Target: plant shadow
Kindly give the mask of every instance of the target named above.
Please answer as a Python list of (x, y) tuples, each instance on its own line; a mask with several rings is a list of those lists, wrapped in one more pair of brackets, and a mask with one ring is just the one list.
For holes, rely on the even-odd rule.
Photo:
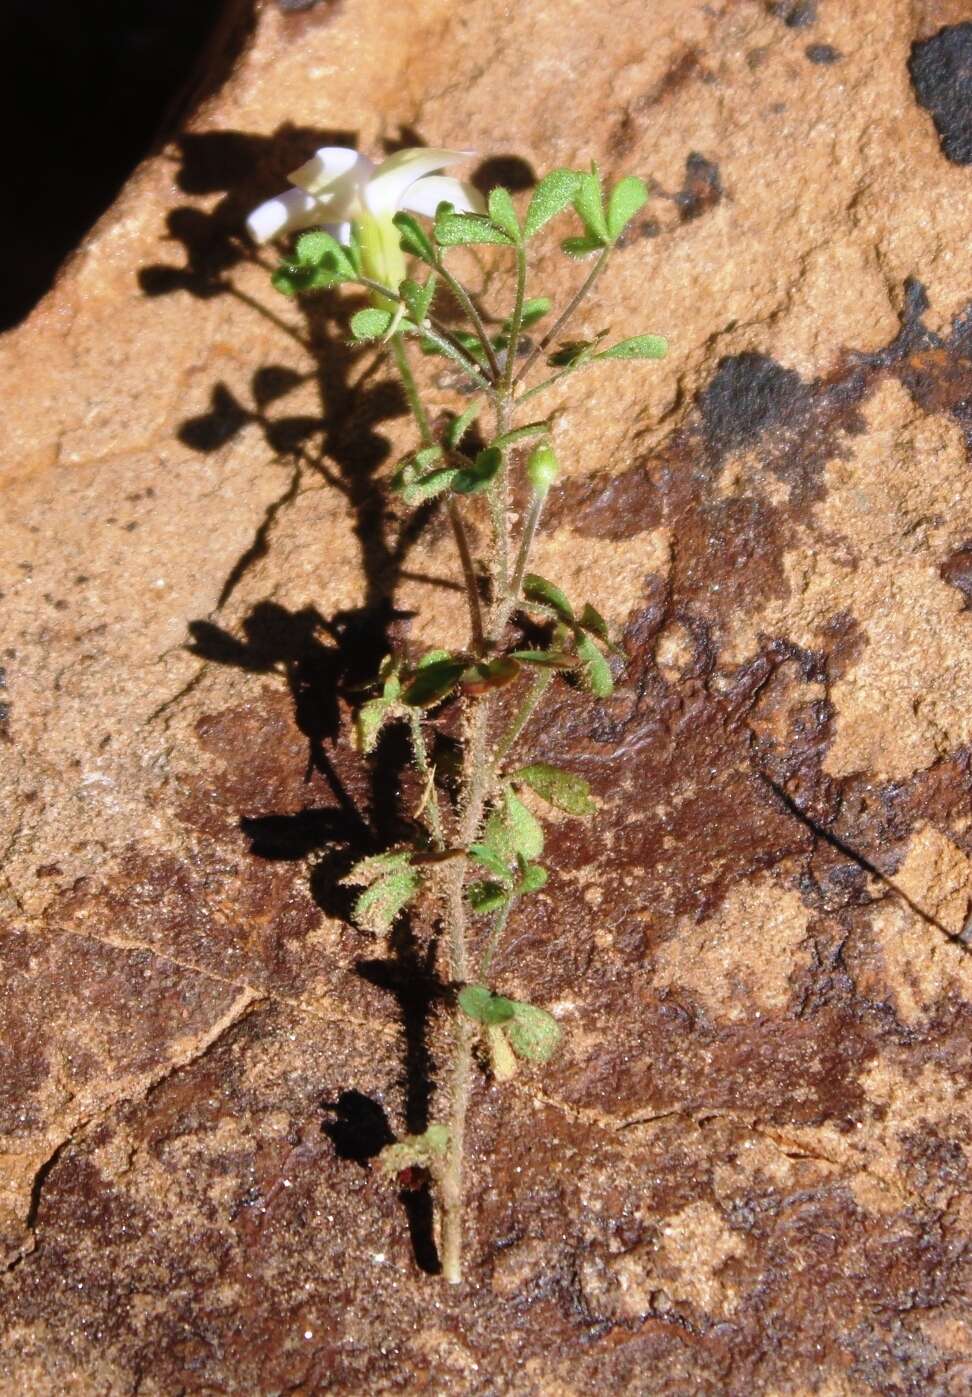
[[(323, 807), (245, 817), (239, 823), (254, 856), (271, 861), (309, 862), (311, 895), (328, 916), (349, 919), (351, 897), (341, 880), (357, 859), (414, 836), (417, 823), (403, 811), (401, 792), (410, 753), (401, 728), (387, 728), (368, 767), (340, 741), (343, 716), (407, 628), (409, 617), (391, 602), (417, 538), (438, 512), (435, 502), (402, 519), (377, 478), (391, 451), (380, 425), (404, 414), (407, 405), (398, 387), (379, 376), (381, 356), (346, 341), (347, 297), (341, 306), (331, 292), (296, 304), (303, 323), (298, 329), (236, 284), (235, 273), (249, 265), (270, 266), (242, 233), (250, 209), (285, 186), (286, 174), (322, 145), (354, 145), (354, 133), (287, 125), (268, 137), (228, 131), (184, 135), (178, 142), (177, 188), (192, 197), (222, 196), (207, 209), (190, 202), (170, 211), (166, 236), (181, 249), (181, 262), (146, 265), (137, 275), (145, 296), (231, 297), (271, 322), (305, 348), (313, 366), (303, 373), (285, 364), (264, 363), (252, 373), (246, 403), (222, 380), (212, 384), (204, 409), (183, 421), (176, 434), (184, 446), (204, 455), (224, 449), (244, 428), (257, 427), (284, 473), (284, 484), (224, 579), (214, 613), (189, 621), (189, 651), (203, 660), (252, 674), (284, 677), (298, 728), (308, 742), (305, 781), (321, 776), (332, 800)], [(324, 617), (314, 605), (291, 609), (267, 598), (251, 606), (235, 634), (217, 618), (256, 564), (269, 553), (277, 520), (307, 488), (323, 485), (339, 492), (348, 505), (364, 583), (362, 604)], [(435, 1082), (428, 1040), (431, 1016), (446, 991), (436, 975), (436, 936), (403, 920), (389, 938), (386, 956), (357, 962), (358, 975), (396, 998), (403, 1031), (403, 1110), (407, 1134), (426, 1130)], [(350, 1088), (324, 1106), (330, 1117), (323, 1126), (339, 1157), (370, 1168), (370, 1161), (394, 1138), (382, 1105)], [(425, 1272), (440, 1269), (432, 1229), (432, 1200), (427, 1177), (399, 1181), (416, 1263)], [(286, 396), (310, 383), (316, 387), (320, 413), (286, 413)]]

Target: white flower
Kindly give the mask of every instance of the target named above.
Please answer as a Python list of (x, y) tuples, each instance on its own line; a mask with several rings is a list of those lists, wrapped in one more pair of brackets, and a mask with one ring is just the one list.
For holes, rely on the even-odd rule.
[(392, 221), (395, 212), (406, 210), (432, 216), (441, 202), (449, 202), (460, 212), (482, 212), (485, 205), (479, 192), (467, 183), (435, 172), (469, 157), (469, 152), (414, 147), (397, 152), (377, 166), (352, 148), (323, 147), (307, 162), (288, 176), (293, 188), (257, 207), (247, 219), (247, 229), (255, 241), (261, 244), (284, 234), (312, 227), (324, 227), (342, 242), (346, 242), (353, 222), (357, 229), (368, 274), (388, 285), (397, 287), (405, 274), (404, 260), (399, 245), (399, 234)]

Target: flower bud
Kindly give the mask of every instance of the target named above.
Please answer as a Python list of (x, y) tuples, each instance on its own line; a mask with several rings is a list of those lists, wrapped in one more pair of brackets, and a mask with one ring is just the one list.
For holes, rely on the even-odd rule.
[(544, 442), (534, 448), (527, 461), (527, 475), (536, 493), (542, 497), (546, 494), (559, 473), (559, 463), (552, 447)]

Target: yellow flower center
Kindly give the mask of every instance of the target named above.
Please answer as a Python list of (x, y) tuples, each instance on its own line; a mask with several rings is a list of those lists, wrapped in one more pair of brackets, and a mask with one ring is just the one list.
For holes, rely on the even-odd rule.
[[(391, 215), (376, 215), (365, 211), (354, 221), (360, 240), (363, 269), (366, 276), (396, 291), (406, 274), (405, 258), (400, 246), (400, 233), (393, 223)], [(376, 293), (371, 293), (374, 303), (384, 309), (393, 309), (397, 302), (391, 302)]]

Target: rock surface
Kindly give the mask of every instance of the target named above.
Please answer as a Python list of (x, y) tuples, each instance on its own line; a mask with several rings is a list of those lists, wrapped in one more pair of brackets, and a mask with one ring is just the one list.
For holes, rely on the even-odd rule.
[[(954, 1394), (972, 1391), (972, 972), (965, 937), (972, 897), (972, 319), (967, 260), (972, 201), (960, 103), (972, 48), (962, 0), (775, 4), (741, 0), (483, 5), (464, 0), (327, 0), (229, 10), (230, 75), (174, 144), (142, 167), (28, 324), (0, 343), (7, 400), (0, 474), (5, 687), (0, 1075), (2, 1391), (59, 1394), (361, 1392)], [(352, 752), (346, 694), (381, 654), (389, 621), (419, 641), (459, 623), (444, 531), (404, 549), (374, 487), (409, 439), (400, 401), (320, 305), (306, 313), (276, 297), (240, 232), (242, 215), (319, 143), (353, 138), (371, 152), (400, 137), (488, 151), (507, 180), (595, 156), (609, 173), (638, 172), (658, 189), (585, 323), (669, 334), (670, 359), (586, 379), (555, 405), (568, 478), (555, 500), (542, 566), (617, 620), (630, 658), (617, 696), (596, 706), (565, 691), (531, 741), (537, 756), (566, 755), (604, 802), (598, 822), (554, 829), (551, 882), (497, 970), (505, 989), (555, 1008), (568, 1033), (553, 1070), (476, 1094), (468, 1283), (456, 1293), (434, 1279), (426, 1196), (389, 1191), (368, 1163), (393, 1136), (423, 1127), (442, 1035), (425, 929), (379, 945), (350, 928), (336, 877), (343, 857), (394, 831), (393, 790)], [(546, 286), (564, 295), (573, 275), (551, 241), (541, 263)], [(499, 302), (506, 270), (483, 260), (486, 299)], [(430, 377), (436, 406), (456, 400)]]

